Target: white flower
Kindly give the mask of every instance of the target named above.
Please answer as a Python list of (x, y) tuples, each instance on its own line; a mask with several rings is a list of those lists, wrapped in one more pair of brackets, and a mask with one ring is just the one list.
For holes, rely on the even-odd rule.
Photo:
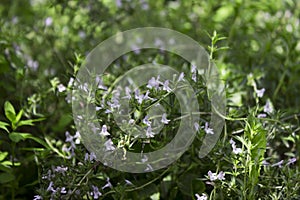
[(33, 200), (42, 200), (43, 198), (39, 195), (35, 195)]
[(167, 115), (165, 112), (162, 116), (161, 122), (165, 124), (167, 124), (171, 121), (166, 118), (166, 116)]
[(201, 197), (199, 194), (195, 194), (195, 196), (197, 199), (198, 200), (207, 200), (207, 195), (203, 193), (202, 193)]
[(195, 82), (197, 82), (196, 77), (197, 79), (197, 67), (194, 65), (191, 66), (192, 80)]
[(65, 187), (62, 187), (60, 191), (61, 193), (62, 194), (66, 194), (67, 192)]
[(263, 97), (265, 90), (265, 88), (263, 88), (259, 90), (256, 90), (256, 93), (259, 98)]
[(111, 151), (115, 150), (114, 144), (113, 143), (111, 139), (108, 140), (104, 143), (106, 151)]
[(93, 191), (89, 193), (91, 194), (91, 196), (92, 194), (94, 199), (98, 199), (100, 195), (101, 197), (102, 195), (101, 191), (100, 193), (98, 187), (93, 185), (92, 186)]
[(108, 136), (111, 134), (107, 131), (107, 127), (108, 126), (104, 125), (103, 124), (102, 129), (100, 133), (101, 136)]
[(195, 122), (194, 125), (195, 130), (198, 131), (200, 127), (198, 122)]
[(148, 161), (148, 158), (145, 154), (141, 160), (143, 164), (144, 163)]
[(217, 176), (218, 180), (225, 180), (225, 173), (223, 171), (219, 172), (219, 174)]

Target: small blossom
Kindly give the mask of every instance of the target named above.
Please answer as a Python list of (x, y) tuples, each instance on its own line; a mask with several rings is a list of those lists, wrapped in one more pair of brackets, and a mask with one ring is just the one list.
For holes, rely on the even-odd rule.
[(264, 112), (268, 113), (269, 114), (273, 112), (273, 107), (270, 101), (271, 100), (268, 100), (265, 105), (264, 108)]
[(102, 196), (102, 194), (99, 190), (97, 186), (92, 185), (92, 188), (93, 190), (90, 194), (94, 197), (92, 198), (97, 199), (101, 196)]
[(101, 136), (108, 136), (111, 134), (107, 131), (107, 127), (108, 126), (104, 125), (103, 124), (102, 129), (100, 133)]
[(47, 187), (47, 191), (51, 191), (54, 192), (55, 191), (53, 187), (53, 182), (52, 180), (49, 184), (48, 189)]
[(296, 162), (298, 160), (295, 158), (290, 158), (287, 163), (286, 165), (290, 165)]
[(171, 121), (166, 118), (166, 116), (167, 115), (165, 112), (162, 116), (161, 122), (165, 124), (167, 124)]
[(122, 7), (122, 0), (116, 0), (116, 5), (118, 8)]
[(50, 17), (47, 17), (44, 22), (46, 27), (51, 26), (53, 21), (54, 20)]
[(206, 134), (214, 134), (213, 129), (211, 128), (209, 128), (208, 122), (206, 122), (204, 127), (203, 127)]
[(198, 200), (207, 200), (207, 195), (203, 193), (202, 193), (201, 197), (199, 194), (195, 194), (195, 196), (197, 199)]
[(107, 178), (107, 182), (106, 185), (103, 186), (102, 189), (103, 190), (108, 187), (111, 188), (112, 188), (112, 183), (111, 185), (110, 180), (111, 179)]
[(216, 180), (225, 180), (225, 173), (222, 171), (218, 173), (220, 174), (214, 173), (213, 174), (210, 170), (208, 173), (208, 178), (209, 176), (210, 181), (212, 181), (212, 182)]
[(63, 173), (61, 174), (65, 175), (65, 173), (68, 169), (68, 167), (65, 167), (57, 166), (54, 171), (59, 173)]
[(114, 144), (113, 143), (111, 139), (108, 140), (104, 143), (106, 151), (111, 151), (115, 150)]
[(42, 200), (43, 198), (39, 195), (35, 195), (33, 200)]
[(234, 155), (235, 154), (239, 154), (243, 152), (241, 148), (237, 148), (236, 145), (235, 140), (234, 142), (231, 138), (230, 143), (232, 147)]
[(192, 80), (195, 82), (197, 82), (197, 67), (194, 65), (191, 66)]
[(151, 126), (151, 121), (149, 121), (149, 118), (147, 114), (144, 119), (142, 121), (145, 125), (150, 126)]
[(62, 84), (60, 84), (57, 86), (58, 92), (61, 92), (59, 93), (66, 91), (66, 87)]
[(152, 77), (148, 82), (147, 86), (146, 87), (150, 89), (155, 88), (157, 90), (159, 87), (160, 81), (159, 80), (160, 76), (157, 76), (156, 80), (155, 77)]
[(168, 92), (172, 91), (170, 87), (169, 86), (169, 80), (166, 80), (163, 84), (163, 89), (161, 89)]
[(195, 130), (197, 131), (201, 128), (200, 127), (198, 122), (195, 122), (194, 125)]
[(181, 72), (177, 81), (178, 82), (182, 81), (184, 77), (184, 72)]
[(270, 166), (273, 167), (277, 166), (281, 168), (284, 161), (282, 160)]
[(125, 185), (132, 185), (134, 184), (130, 181), (126, 179), (125, 180)]
[(150, 125), (147, 129), (146, 134), (146, 135), (148, 138), (152, 137), (150, 138), (154, 137), (154, 134), (156, 133), (152, 132), (152, 129)]
[(60, 191), (61, 193), (62, 194), (66, 194), (67, 192), (65, 187), (62, 187)]
[(260, 115), (259, 113), (257, 117), (260, 118), (265, 118), (266, 116), (266, 114), (265, 113), (261, 113)]
[(141, 160), (143, 164), (144, 163), (148, 161), (148, 158), (145, 154)]
[(265, 160), (263, 160), (262, 163), (262, 165), (266, 166), (270, 164), (270, 163)]
[(259, 98), (263, 97), (265, 90), (265, 88), (263, 88), (259, 90), (256, 90), (256, 93)]
[(152, 171), (153, 171), (153, 167), (149, 164), (147, 164), (147, 166), (145, 170), (144, 169), (145, 172)]

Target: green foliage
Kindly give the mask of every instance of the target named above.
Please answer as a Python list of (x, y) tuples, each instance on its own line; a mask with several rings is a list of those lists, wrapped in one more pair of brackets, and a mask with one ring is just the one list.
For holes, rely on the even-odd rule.
[[(0, 199), (33, 199), (33, 193), (47, 199), (96, 199), (93, 187), (97, 187), (101, 193), (100, 199), (197, 199), (196, 194), (206, 196), (211, 199), (300, 199), (300, 175), (299, 170), (300, 132), (300, 54), (299, 29), (300, 2), (295, 0), (277, 1), (216, 0), (198, 1), (159, 0), (155, 1), (143, 0), (126, 1), (98, 0), (76, 1), (52, 0), (38, 1), (2, 0), (0, 6), (0, 103), (2, 107), (0, 117)], [(199, 151), (206, 132), (201, 127), (192, 145), (175, 163), (165, 169), (146, 174), (132, 174), (116, 171), (95, 160), (82, 144), (82, 138), (78, 135), (74, 125), (71, 110), (72, 90), (75, 77), (88, 52), (110, 36), (128, 29), (147, 26), (156, 26), (170, 28), (190, 36), (206, 48), (218, 68), (222, 79), (226, 83), (227, 107), (226, 122), (221, 139), (206, 158), (199, 158)], [(103, 95), (107, 101), (113, 98), (114, 86), (121, 76), (132, 67), (147, 63), (158, 63), (168, 65), (186, 73), (186, 77), (196, 92), (201, 111), (199, 126), (205, 126), (205, 122), (209, 121), (211, 112), (210, 102), (204, 81), (200, 74), (196, 74), (197, 82), (193, 81), (190, 71), (191, 64), (175, 54), (148, 49), (142, 51), (138, 54), (131, 52), (117, 59), (101, 79), (110, 92), (105, 94), (102, 89), (96, 90), (95, 98), (89, 97), (88, 101), (94, 102), (100, 107)], [(145, 140), (126, 135), (116, 124), (111, 114), (107, 115), (103, 109), (96, 111), (100, 125), (106, 124), (109, 132), (113, 135), (112, 142), (126, 152), (150, 152), (161, 148), (173, 138), (172, 133), (177, 130), (179, 121), (186, 119), (181, 115), (179, 104), (173, 93), (151, 90), (151, 97), (157, 98), (173, 121), (163, 129), (161, 136)], [(149, 100), (140, 104), (134, 99), (130, 104), (137, 124), (141, 124), (147, 110), (153, 106)], [(222, 172), (226, 173), (224, 178), (211, 180)], [(148, 89), (144, 87), (140, 92), (144, 92)], [(91, 74), (91, 78), (95, 78), (96, 74)]]

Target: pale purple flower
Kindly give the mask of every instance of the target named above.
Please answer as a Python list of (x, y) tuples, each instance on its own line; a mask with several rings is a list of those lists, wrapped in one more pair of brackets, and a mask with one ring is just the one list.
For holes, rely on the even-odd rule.
[(192, 80), (195, 82), (197, 82), (197, 67), (194, 65), (191, 66)]
[(152, 130), (151, 126), (149, 126), (146, 131), (146, 135), (148, 138), (152, 137), (150, 138), (154, 137), (154, 134), (156, 133), (152, 132)]
[(111, 151), (115, 150), (114, 144), (113, 143), (111, 139), (108, 140), (104, 143), (106, 151)]
[(298, 160), (295, 158), (290, 158), (287, 163), (286, 165), (290, 165), (296, 162)]
[(74, 82), (74, 79), (75, 78), (71, 77), (68, 83), (68, 87), (72, 87)]
[(216, 180), (221, 180), (219, 181), (225, 180), (225, 173), (222, 171), (220, 171), (218, 175), (217, 173), (213, 173), (210, 171), (208, 172), (208, 176), (210, 180), (211, 182), (212, 180), (212, 182)]
[(257, 117), (260, 118), (265, 118), (267, 115), (265, 113), (261, 113), (260, 115), (259, 113)]
[(54, 190), (53, 186), (53, 182), (52, 180), (49, 184), (49, 185), (46, 191), (56, 192), (56, 190)]
[(151, 126), (151, 121), (149, 121), (149, 118), (147, 114), (144, 119), (142, 121), (145, 125), (150, 126)]
[(277, 166), (281, 168), (284, 161), (282, 160), (270, 166), (273, 167)]
[(125, 93), (127, 95), (121, 98), (125, 99), (131, 99), (131, 92), (130, 88), (126, 86), (125, 89)]
[(213, 129), (209, 127), (208, 122), (206, 122), (204, 127), (201, 128), (204, 128), (205, 133), (208, 134), (214, 134)]
[(159, 84), (161, 83), (159, 80), (160, 76), (157, 76), (156, 80), (155, 77), (152, 77), (148, 82), (147, 86), (146, 87), (150, 89), (154, 88), (157, 89), (159, 88)]
[(95, 81), (96, 79), (97, 87), (98, 89), (107, 90), (107, 88), (104, 84), (101, 77), (97, 76), (96, 75)]
[(91, 154), (87, 153), (86, 152), (85, 157), (84, 161), (90, 160), (88, 161), (92, 162), (94, 160), (96, 160), (96, 156), (94, 152), (89, 153)]
[(44, 22), (46, 27), (51, 26), (53, 21), (54, 20), (50, 17), (47, 17)]
[(231, 138), (230, 143), (232, 147), (234, 155), (235, 154), (239, 154), (243, 152), (241, 148), (237, 148), (236, 145), (235, 140), (234, 142)]
[(122, 7), (122, 0), (116, 0), (115, 3), (116, 1), (116, 5), (118, 8)]
[(132, 185), (134, 184), (130, 181), (126, 179), (125, 180), (125, 185)]
[(143, 164), (144, 163), (148, 161), (148, 158), (145, 154), (141, 160)]
[(60, 93), (66, 91), (66, 87), (62, 84), (59, 84), (57, 87), (57, 88)]
[(112, 188), (112, 183), (111, 185), (110, 180), (108, 176), (106, 185), (103, 186), (102, 189), (103, 190), (108, 187), (111, 188)]
[(172, 91), (170, 87), (169, 86), (169, 80), (166, 80), (163, 84), (163, 88), (161, 89), (168, 92)]
[(152, 171), (153, 171), (153, 167), (149, 164), (147, 164), (147, 166), (145, 170), (144, 169), (145, 172)]
[(195, 130), (198, 131), (200, 128), (200, 126), (198, 122), (195, 122), (194, 125)]
[(27, 62), (27, 64), (28, 68), (29, 68), (34, 71), (36, 71), (38, 69), (39, 65), (38, 61), (35, 61), (31, 59), (30, 58)]
[(165, 124), (167, 124), (171, 121), (166, 118), (167, 114), (165, 112), (162, 116), (161, 122)]
[(178, 82), (182, 81), (185, 75), (184, 76), (184, 72), (181, 72), (177, 81)]
[(148, 10), (149, 8), (149, 4), (144, 0), (140, 0), (141, 4), (141, 8), (144, 10)]
[(256, 93), (259, 98), (263, 97), (265, 90), (265, 88), (263, 88), (259, 90), (256, 90)]
[(201, 197), (200, 195), (196, 193), (195, 196), (197, 199), (195, 200), (207, 200), (207, 195), (203, 193), (202, 193)]
[(65, 176), (65, 173), (68, 169), (68, 167), (58, 166), (53, 170), (56, 172), (64, 174), (62, 175)]
[(60, 191), (61, 194), (66, 194), (67, 192), (65, 187), (62, 187)]
[(101, 195), (102, 197), (102, 194), (99, 190), (97, 186), (92, 185), (92, 189), (93, 191), (89, 193), (93, 196), (94, 199), (98, 199)]
[(262, 165), (266, 166), (270, 164), (270, 163), (265, 160), (263, 160), (262, 163)]
[(264, 108), (264, 112), (268, 113), (269, 114), (273, 112), (273, 107), (270, 101), (271, 100), (268, 100), (265, 105)]
[(107, 126), (105, 125), (103, 125), (100, 133), (101, 136), (109, 136), (110, 134), (107, 129)]
[(42, 200), (43, 198), (39, 195), (35, 195), (33, 200)]

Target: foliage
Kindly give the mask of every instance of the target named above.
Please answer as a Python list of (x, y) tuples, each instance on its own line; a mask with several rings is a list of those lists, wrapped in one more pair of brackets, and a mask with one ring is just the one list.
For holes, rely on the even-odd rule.
[[(241, 0), (206, 1), (164, 0), (151, 1), (147, 0), (89, 0), (85, 1), (39, 0), (24, 1), (16, 0), (3, 0), (0, 4), (0, 104), (2, 108), (0, 118), (0, 199), (180, 199), (261, 199), (300, 199), (299, 155), (300, 149), (299, 127), (300, 107), (300, 36), (299, 27), (300, 3), (295, 0), (278, 1), (274, 0), (251, 1)], [(120, 31), (147, 26), (166, 27), (188, 35), (205, 47), (218, 68), (222, 79), (226, 84), (227, 106), (226, 124), (223, 130), (221, 138), (211, 152), (204, 158), (199, 157), (199, 148), (207, 131), (205, 125), (210, 119), (210, 99), (206, 91), (205, 80), (197, 73), (195, 83), (190, 64), (175, 54), (150, 49), (139, 52), (131, 52), (117, 59), (102, 78), (104, 86), (108, 88), (109, 94), (99, 89), (94, 100), (99, 107), (103, 98), (108, 102), (113, 100), (114, 82), (130, 68), (146, 63), (157, 63), (173, 66), (186, 74), (185, 78), (195, 89), (201, 109), (199, 129), (192, 145), (176, 162), (164, 169), (149, 173), (133, 174), (116, 171), (95, 160), (93, 152), (88, 152), (82, 143), (82, 138), (74, 126), (71, 109), (71, 93), (76, 75), (88, 52), (101, 42)], [(162, 130), (162, 136), (144, 140), (126, 136), (115, 123), (112, 116), (107, 114), (105, 108), (97, 111), (98, 118), (102, 126), (106, 125), (109, 133), (113, 135), (112, 142), (127, 151), (148, 152), (161, 148), (174, 137), (168, 133), (176, 131), (182, 118), (178, 102), (170, 91), (152, 89), (150, 97), (158, 99), (165, 109), (167, 118), (172, 120)], [(136, 123), (143, 125), (142, 121), (146, 115), (143, 111), (152, 105), (151, 99), (140, 104), (137, 99), (133, 99), (131, 104)], [(144, 87), (140, 91), (145, 93), (148, 88)], [(175, 84), (176, 80), (170, 80), (170, 84)]]

